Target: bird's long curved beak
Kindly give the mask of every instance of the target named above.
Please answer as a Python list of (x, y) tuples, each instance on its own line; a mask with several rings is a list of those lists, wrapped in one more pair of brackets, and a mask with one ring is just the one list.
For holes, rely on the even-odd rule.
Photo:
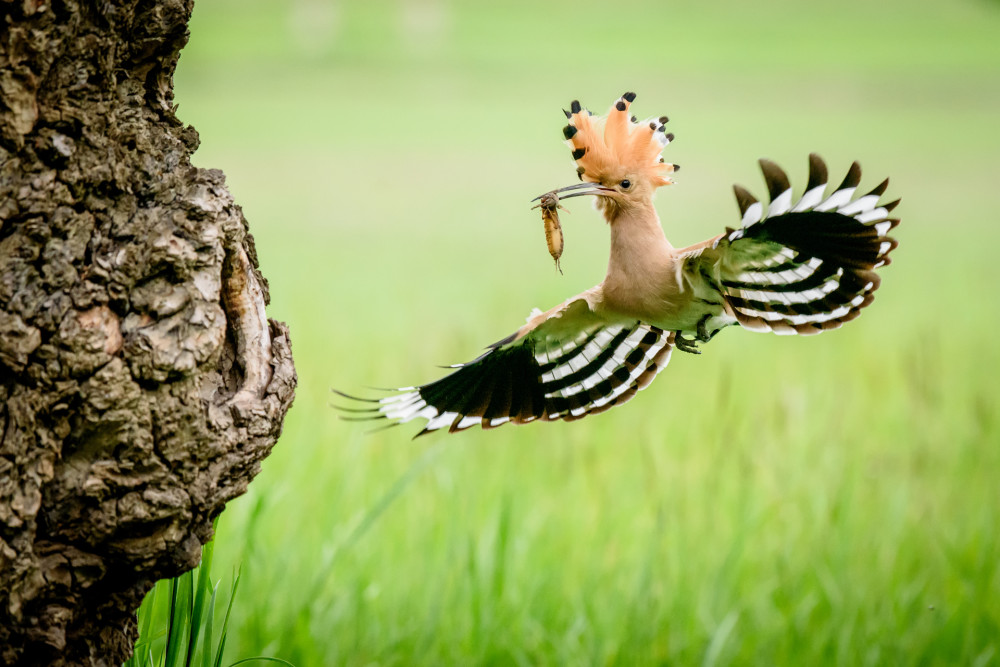
[[(595, 183), (584, 182), (568, 186), (547, 192), (534, 198), (530, 201), (537, 201), (546, 195), (552, 194), (556, 194), (560, 200), (573, 197), (592, 195), (601, 196), (608, 196), (608, 193), (616, 192), (612, 189)], [(561, 194), (565, 192), (569, 192), (569, 194)]]

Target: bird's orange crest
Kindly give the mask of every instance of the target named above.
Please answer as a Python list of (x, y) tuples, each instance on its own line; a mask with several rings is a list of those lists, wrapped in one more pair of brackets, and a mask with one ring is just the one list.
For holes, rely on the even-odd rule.
[(673, 134), (665, 132), (666, 116), (639, 121), (629, 114), (630, 105), (635, 98), (635, 93), (627, 92), (619, 98), (604, 117), (591, 114), (576, 101), (572, 102), (570, 111), (565, 112), (570, 123), (563, 130), (578, 165), (578, 174), (583, 181), (598, 182), (624, 172), (645, 177), (654, 188), (673, 183), (669, 177), (675, 170), (675, 165), (665, 162), (659, 153), (674, 139)]

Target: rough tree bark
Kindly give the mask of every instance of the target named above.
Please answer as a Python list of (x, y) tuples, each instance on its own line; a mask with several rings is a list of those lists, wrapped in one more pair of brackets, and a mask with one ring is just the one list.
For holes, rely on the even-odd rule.
[(219, 171), (193, 168), (188, 158), (198, 145), (198, 133), (176, 120), (172, 99), (172, 78), (194, 0), (0, 0), (0, 661), (9, 665), (121, 665), (136, 639), (134, 611), (155, 580), (193, 567), (224, 503), (243, 492), (277, 438), (296, 383), (286, 326), (266, 319), (267, 286), (258, 271), (252, 236)]

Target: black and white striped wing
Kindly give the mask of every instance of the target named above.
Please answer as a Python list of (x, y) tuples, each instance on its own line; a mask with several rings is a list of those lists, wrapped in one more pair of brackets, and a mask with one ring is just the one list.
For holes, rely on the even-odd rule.
[(881, 206), (878, 202), (888, 185), (888, 178), (869, 193), (855, 198), (862, 172), (857, 162), (853, 163), (843, 183), (826, 197), (827, 167), (819, 156), (811, 153), (809, 182), (803, 195), (795, 202), (787, 175), (774, 163), (766, 160), (759, 161), (769, 190), (770, 202), (766, 207), (741, 186), (733, 186), (743, 216), (741, 229), (730, 230), (716, 243), (721, 252), (721, 288), (739, 323), (748, 329), (786, 334), (811, 334), (836, 328), (860, 315), (860, 310), (871, 303), (881, 280), (875, 270), (889, 263), (889, 254), (898, 242), (886, 235), (900, 220), (888, 216), (899, 200)]
[(574, 420), (623, 404), (648, 385), (669, 360), (675, 335), (636, 321), (628, 323), (608, 323), (595, 319), (585, 298), (578, 297), (553, 310), (533, 326), (531, 322), (511, 336), (490, 346), (485, 353), (471, 362), (455, 366), (455, 372), (425, 385), (400, 389), (392, 395), (381, 399), (360, 399), (337, 392), (346, 397), (370, 403), (368, 407), (344, 410), (355, 414), (354, 419), (385, 419), (399, 424), (422, 418), (427, 422), (418, 435), (445, 428), (452, 432), (478, 425), (488, 429), (508, 422), (522, 424), (537, 420)]

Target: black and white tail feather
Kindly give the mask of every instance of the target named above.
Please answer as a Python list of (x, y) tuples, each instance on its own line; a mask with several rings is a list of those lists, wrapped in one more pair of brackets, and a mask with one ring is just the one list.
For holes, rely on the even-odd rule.
[[(786, 174), (772, 161), (759, 161), (771, 196), (767, 208), (739, 185), (734, 188), (743, 219), (741, 228), (729, 230), (691, 260), (703, 263), (701, 273), (717, 287), (728, 307), (723, 319), (748, 329), (783, 334), (815, 334), (854, 319), (871, 301), (880, 281), (874, 270), (889, 263), (889, 254), (898, 244), (886, 234), (900, 221), (888, 215), (900, 200), (878, 205), (888, 180), (863, 196), (855, 198), (862, 170), (854, 162), (842, 184), (826, 197), (827, 171), (824, 161), (812, 153), (808, 186), (796, 202)], [(343, 397), (368, 405), (358, 408), (340, 408), (350, 420), (388, 420), (392, 426), (420, 419), (427, 420), (419, 435), (446, 428), (450, 433), (478, 425), (488, 429), (507, 423), (523, 424), (538, 420), (573, 420), (610, 409), (631, 399), (668, 364), (677, 335), (637, 320), (612, 323), (595, 318), (585, 291), (544, 315), (533, 315), (518, 332), (494, 344), (472, 362), (457, 365), (451, 374), (425, 385), (403, 388), (384, 398), (359, 398), (334, 390)]]
[(843, 182), (827, 197), (827, 166), (817, 154), (809, 155), (809, 182), (803, 195), (795, 202), (787, 175), (772, 161), (759, 161), (771, 197), (767, 208), (741, 186), (733, 186), (742, 216), (742, 228), (727, 231), (716, 244), (721, 256), (721, 289), (739, 324), (748, 329), (783, 334), (813, 334), (836, 328), (857, 317), (862, 309), (871, 303), (881, 280), (874, 270), (890, 262), (889, 254), (898, 243), (886, 234), (900, 222), (888, 216), (900, 200), (878, 205), (888, 185), (888, 178), (862, 197), (854, 198), (862, 174), (858, 162), (852, 164)]

